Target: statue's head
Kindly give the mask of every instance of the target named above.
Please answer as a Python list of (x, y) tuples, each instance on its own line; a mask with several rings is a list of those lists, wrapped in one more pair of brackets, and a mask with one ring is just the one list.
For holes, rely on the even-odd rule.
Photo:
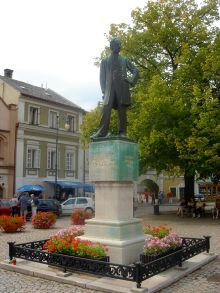
[(119, 38), (115, 37), (111, 39), (110, 44), (110, 49), (113, 51), (111, 52), (118, 53), (119, 53), (121, 48), (121, 42)]

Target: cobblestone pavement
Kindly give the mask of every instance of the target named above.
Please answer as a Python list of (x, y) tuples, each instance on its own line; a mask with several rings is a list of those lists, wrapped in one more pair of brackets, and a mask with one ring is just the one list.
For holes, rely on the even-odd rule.
[[(187, 217), (179, 218), (173, 213), (168, 213), (157, 216), (152, 214), (152, 207), (146, 208), (140, 208), (136, 216), (143, 218), (143, 223), (154, 225), (166, 224), (172, 228), (172, 230), (182, 236), (197, 237), (201, 237), (204, 235), (208, 235), (212, 236), (211, 241), (211, 251), (218, 253), (220, 253), (220, 220), (213, 220), (209, 217), (194, 219)], [(102, 293), (99, 291), (90, 290), (68, 285), (62, 284), (52, 281), (32, 277), (17, 273), (7, 271), (0, 269), (0, 293), (27, 293), (31, 292), (47, 293), (51, 292), (56, 293), (67, 293), (71, 292), (82, 293), (93, 293), (91, 292)], [(198, 270), (167, 288), (160, 291), (162, 293), (216, 293), (220, 293), (220, 277), (216, 278), (212, 282), (211, 277), (215, 278), (215, 274), (220, 274), (220, 260), (218, 259)], [(8, 241), (15, 241), (18, 243), (43, 239), (48, 238), (50, 234), (60, 229), (69, 226), (70, 222), (68, 217), (63, 217), (58, 220), (55, 227), (53, 229), (45, 230), (38, 230), (32, 228), (30, 223), (28, 223), (25, 232), (8, 234), (0, 232), (0, 260), (8, 258)]]

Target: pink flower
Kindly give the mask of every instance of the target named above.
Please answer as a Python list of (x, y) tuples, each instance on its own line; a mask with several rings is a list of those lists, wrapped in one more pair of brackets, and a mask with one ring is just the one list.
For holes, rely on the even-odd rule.
[(153, 237), (147, 240), (144, 245), (144, 251), (146, 254), (155, 255), (163, 253), (176, 248), (182, 245), (182, 239), (176, 234), (174, 232), (163, 238)]

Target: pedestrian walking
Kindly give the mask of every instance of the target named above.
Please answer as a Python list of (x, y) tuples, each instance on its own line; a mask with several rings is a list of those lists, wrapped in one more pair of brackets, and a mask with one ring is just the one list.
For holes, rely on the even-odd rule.
[(38, 201), (39, 203), (37, 196), (36, 198), (34, 194), (31, 194), (31, 205), (32, 213), (32, 217), (36, 215), (37, 211)]
[(146, 203), (148, 203), (149, 193), (150, 192), (146, 191), (145, 190), (144, 195)]
[(17, 215), (19, 215), (18, 200), (15, 196), (10, 200), (12, 212), (12, 217), (13, 217)]
[(29, 194), (26, 192), (22, 193), (22, 194), (19, 200), (20, 210), (20, 214), (24, 219), (25, 221), (26, 219), (26, 218), (28, 210), (27, 211), (28, 207), (28, 198)]
[(153, 191), (151, 194), (152, 201), (151, 202), (152, 205), (155, 205), (155, 193)]
[(168, 202), (170, 204), (174, 203), (173, 202), (173, 194), (170, 190), (167, 194)]
[(158, 204), (162, 204), (162, 200), (163, 202), (164, 195), (163, 191), (160, 191), (158, 197)]

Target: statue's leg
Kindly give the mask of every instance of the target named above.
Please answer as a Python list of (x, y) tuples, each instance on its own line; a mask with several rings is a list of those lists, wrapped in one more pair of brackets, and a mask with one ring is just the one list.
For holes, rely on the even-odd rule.
[(101, 118), (100, 123), (100, 127), (98, 132), (100, 137), (106, 136), (108, 132), (109, 128), (111, 113), (111, 111), (112, 107), (110, 103), (106, 105), (105, 104), (102, 110)]
[(114, 89), (112, 89), (110, 95), (108, 104), (105, 104), (103, 107), (101, 115), (100, 123), (100, 127), (98, 131), (93, 135), (90, 137), (93, 139), (100, 137), (104, 137), (107, 136), (109, 128), (111, 115), (111, 111), (113, 106), (115, 96), (114, 95)]
[(122, 104), (118, 105), (118, 120), (119, 124), (118, 127), (119, 131), (119, 135), (126, 136), (127, 121), (126, 112), (127, 107), (124, 105), (120, 105)]

